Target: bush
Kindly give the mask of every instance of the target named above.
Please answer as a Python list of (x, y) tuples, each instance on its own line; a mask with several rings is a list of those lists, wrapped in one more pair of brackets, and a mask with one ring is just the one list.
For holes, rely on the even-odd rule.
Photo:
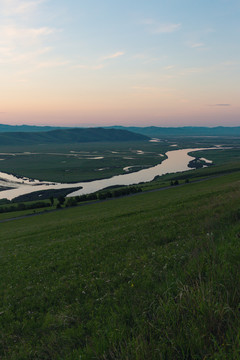
[(77, 204), (77, 202), (75, 198), (71, 197), (72, 198), (68, 198), (65, 206), (68, 207), (76, 206)]

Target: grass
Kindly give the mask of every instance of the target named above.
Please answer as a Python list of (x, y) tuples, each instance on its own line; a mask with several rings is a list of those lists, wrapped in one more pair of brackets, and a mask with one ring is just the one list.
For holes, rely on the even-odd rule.
[[(123, 168), (129, 166), (136, 166), (131, 170), (134, 171), (161, 163), (164, 158), (158, 155), (166, 152), (170, 147), (164, 143), (151, 143), (142, 141), (140, 142), (130, 142), (118, 143), (114, 142), (104, 143), (96, 143), (61, 145), (51, 146), (52, 145), (43, 146), (15, 147), (10, 148), (1, 146), (0, 148), (1, 154), (1, 171), (14, 174), (20, 176), (24, 176), (41, 180), (71, 183), (71, 182), (86, 181), (97, 179), (106, 178), (119, 174), (125, 174)], [(142, 150), (145, 154), (138, 154), (136, 150)]]
[[(232, 173), (240, 171), (240, 162), (232, 162), (226, 163), (222, 165), (212, 166), (206, 168), (171, 174), (167, 174), (162, 176), (157, 177), (153, 181), (137, 185), (141, 190), (145, 192), (167, 188), (173, 183), (177, 180), (179, 185), (189, 186), (185, 183), (192, 183), (200, 181), (205, 181), (212, 177), (218, 177), (223, 175)], [(0, 214), (0, 220), (8, 219), (12, 218), (19, 217), (44, 211), (45, 212), (54, 210), (51, 206), (49, 209), (44, 207), (39, 209), (19, 210), (12, 212)], [(38, 192), (26, 195), (20, 197), (26, 198), (23, 202), (23, 198), (20, 202), (28, 205), (36, 201), (41, 202), (41, 201), (49, 203), (50, 195), (56, 195), (54, 190), (49, 190), (47, 191), (42, 191), (42, 196), (40, 201)], [(2, 206), (3, 208), (10, 207), (16, 203), (20, 203), (19, 202), (17, 197), (12, 203), (0, 205), (0, 210)], [(96, 194), (101, 193), (107, 192), (104, 189)], [(35, 197), (35, 201), (30, 201), (28, 200)], [(57, 200), (55, 197), (55, 207), (57, 204)], [(59, 196), (61, 191), (60, 189), (55, 192), (59, 192)], [(64, 194), (66, 190), (63, 189), (62, 191)], [(118, 188), (122, 188), (119, 185)]]
[(231, 162), (239, 162), (240, 160), (240, 149), (239, 145), (234, 148), (230, 149), (219, 149), (218, 151), (212, 150), (208, 150), (196, 152), (189, 154), (198, 157), (206, 157), (212, 160), (214, 164), (219, 165), (225, 164)]
[(1, 249), (0, 288), (0, 358), (13, 360), (34, 359), (139, 359), (239, 359), (239, 314), (240, 282), (239, 271), (240, 249), (239, 243), (240, 231), (240, 173), (236, 172), (215, 179), (159, 192), (142, 194), (138, 196), (64, 210), (34, 217), (1, 224), (0, 245)]
[[(143, 141), (139, 142), (121, 142), (69, 144), (57, 145), (17, 146), (13, 147), (5, 146), (0, 146), (1, 158), (1, 171), (31, 178), (35, 178), (40, 180), (62, 182), (75, 182), (106, 178), (116, 175), (125, 173), (124, 168), (128, 166), (133, 166), (130, 171), (135, 171), (161, 163), (165, 158), (159, 155), (171, 150), (176, 150), (180, 148), (210, 147), (217, 143), (225, 143), (234, 147), (235, 150), (228, 152), (228, 161), (236, 160), (236, 155), (239, 151), (238, 147), (239, 143), (234, 142), (234, 139), (212, 139), (201, 138), (197, 139), (193, 138), (181, 138), (177, 139), (165, 139), (158, 143), (152, 143)], [(220, 150), (209, 152), (210, 159)], [(142, 150), (144, 153), (137, 153), (137, 150)], [(204, 156), (209, 153), (202, 152)], [(171, 146), (177, 144), (176, 148)]]
[[(166, 158), (159, 155), (171, 150), (176, 150), (182, 148), (211, 147), (217, 144), (224, 144), (234, 149), (214, 150), (209, 150), (200, 152), (196, 152), (196, 156), (205, 157), (214, 161), (214, 164), (219, 165), (231, 162), (239, 162), (239, 139), (229, 138), (187, 138), (173, 138), (165, 139), (158, 143), (152, 143), (143, 141), (139, 142), (120, 142), (92, 143), (53, 145), (19, 146), (0, 146), (1, 171), (19, 176), (24, 176), (45, 181), (52, 181), (56, 182), (69, 183), (107, 178), (117, 175), (126, 173), (123, 169), (129, 166), (134, 171), (153, 166), (162, 162)], [(144, 153), (138, 153), (137, 150), (142, 150)], [(177, 144), (176, 148), (171, 146)]]

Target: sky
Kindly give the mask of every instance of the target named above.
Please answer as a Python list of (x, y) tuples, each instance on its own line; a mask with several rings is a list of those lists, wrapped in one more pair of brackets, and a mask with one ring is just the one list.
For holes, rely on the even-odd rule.
[(131, 126), (240, 126), (240, 0), (0, 0), (0, 123), (13, 125), (18, 124), (71, 126), (97, 126), (116, 125)]

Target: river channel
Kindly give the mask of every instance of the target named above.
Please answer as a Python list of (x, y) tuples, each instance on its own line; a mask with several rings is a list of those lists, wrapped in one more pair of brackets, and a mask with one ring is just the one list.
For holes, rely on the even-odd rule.
[(18, 196), (36, 191), (55, 189), (77, 188), (82, 187), (80, 190), (75, 191), (68, 195), (68, 197), (92, 193), (110, 186), (119, 185), (128, 185), (137, 184), (141, 182), (148, 182), (154, 179), (157, 175), (161, 176), (167, 173), (173, 173), (191, 170), (188, 166), (188, 163), (195, 158), (191, 156), (187, 153), (203, 150), (219, 149), (221, 147), (215, 147), (213, 148), (194, 148), (168, 151), (166, 154), (167, 158), (161, 164), (135, 172), (111, 177), (106, 179), (75, 183), (65, 183), (43, 182), (36, 180), (30, 180), (26, 178), (18, 178), (12, 175), (0, 172), (0, 186), (9, 187), (12, 189), (0, 191), (0, 199), (6, 198), (10, 200)]

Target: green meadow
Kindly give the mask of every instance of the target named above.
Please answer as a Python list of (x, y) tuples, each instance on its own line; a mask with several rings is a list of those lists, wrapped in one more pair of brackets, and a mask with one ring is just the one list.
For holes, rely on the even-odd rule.
[[(45, 144), (18, 146), (0, 146), (0, 159), (1, 171), (19, 176), (33, 178), (46, 181), (52, 181), (68, 183), (106, 178), (116, 175), (126, 173), (123, 168), (130, 167), (130, 171), (136, 171), (153, 166), (160, 163), (166, 158), (165, 153), (171, 150), (175, 150), (183, 148), (211, 147), (217, 144), (223, 144), (234, 147), (229, 150), (223, 150), (203, 151), (201, 154), (202, 157), (209, 155), (210, 159), (214, 156), (219, 164), (233, 160), (239, 160), (239, 144), (232, 139), (198, 138), (200, 139), (190, 138), (164, 139), (156, 143), (145, 141), (123, 142), (84, 143), (66, 144)], [(221, 152), (218, 156), (214, 154)]]
[(0, 358), (4, 360), (47, 359), (71, 360), (80, 359), (200, 359), (238, 359), (240, 355), (240, 324), (239, 319), (240, 275), (239, 271), (240, 253), (239, 239), (240, 235), (240, 171), (207, 180), (156, 192), (142, 193), (134, 196), (72, 208), (12, 221), (1, 224), (0, 241), (1, 253), (0, 283)]
[(230, 162), (239, 162), (239, 140), (231, 137), (227, 138), (203, 137), (196, 138), (190, 137), (180, 137), (178, 138), (168, 138), (155, 143), (146, 141), (122, 142), (77, 143), (71, 144), (46, 144), (15, 146), (0, 145), (0, 159), (1, 171), (23, 177), (27, 177), (47, 181), (69, 183), (107, 178), (117, 175), (126, 173), (124, 167), (130, 167), (131, 172), (136, 171), (159, 164), (166, 158), (165, 154), (168, 151), (186, 148), (198, 148), (211, 147), (217, 144), (227, 147), (231, 147), (231, 149), (214, 150), (209, 150), (197, 152), (193, 155), (213, 160), (215, 165), (219, 165), (226, 164)]
[(131, 171), (135, 171), (161, 163), (166, 157), (159, 155), (173, 149), (167, 142), (159, 143), (151, 143), (145, 141), (119, 142), (89, 143), (53, 145), (49, 144), (29, 146), (15, 146), (10, 147), (4, 146), (0, 146), (1, 172), (12, 173), (19, 176), (33, 178), (46, 181), (63, 182), (75, 182), (106, 178), (116, 175), (125, 173), (123, 168), (129, 166), (133, 166)]

